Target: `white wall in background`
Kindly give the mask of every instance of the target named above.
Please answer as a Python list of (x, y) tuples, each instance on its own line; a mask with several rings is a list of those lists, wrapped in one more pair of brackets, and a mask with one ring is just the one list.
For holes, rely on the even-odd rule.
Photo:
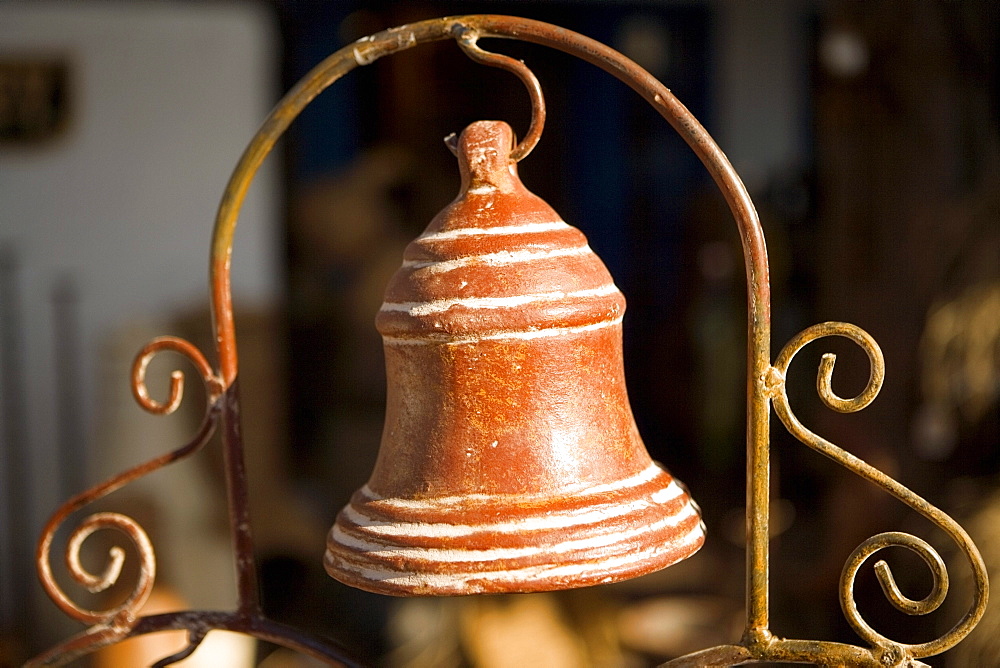
[[(19, 256), (27, 439), (31, 452), (30, 542), (34, 541), (42, 523), (60, 501), (52, 474), (56, 438), (53, 310), (50, 293), (61, 276), (71, 278), (79, 291), (81, 444), (90, 463), (96, 454), (94, 433), (100, 395), (98, 362), (110, 333), (127, 321), (142, 321), (208, 303), (207, 271), (211, 229), (220, 195), (241, 152), (277, 98), (278, 36), (273, 16), (254, 2), (0, 2), (0, 57), (39, 54), (67, 55), (71, 69), (72, 111), (68, 130), (54, 141), (35, 147), (0, 146), (0, 244), (12, 244)], [(238, 304), (271, 302), (278, 296), (279, 274), (277, 161), (271, 160), (255, 181), (241, 217), (234, 258), (234, 293)], [(103, 463), (91, 467), (88, 483), (108, 473)], [(124, 386), (128, 383), (128, 368), (115, 370)], [(159, 397), (166, 387), (151, 389)]]

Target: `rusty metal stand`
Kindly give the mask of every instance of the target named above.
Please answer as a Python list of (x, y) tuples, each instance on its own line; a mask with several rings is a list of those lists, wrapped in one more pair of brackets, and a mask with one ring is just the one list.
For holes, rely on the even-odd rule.
[[(791, 340), (771, 363), (769, 275), (764, 237), (753, 203), (731, 164), (701, 125), (661, 82), (618, 52), (579, 34), (538, 21), (504, 16), (480, 15), (429, 20), (380, 32), (342, 48), (317, 66), (280, 101), (247, 147), (227, 186), (217, 216), (211, 251), (211, 297), (219, 363), (217, 371), (193, 345), (172, 337), (157, 338), (141, 351), (133, 367), (132, 387), (140, 406), (155, 414), (168, 414), (180, 405), (184, 375), (173, 372), (169, 401), (163, 404), (149, 397), (144, 380), (147, 363), (160, 351), (173, 350), (193, 363), (207, 389), (207, 405), (202, 425), (194, 439), (183, 447), (125, 472), (69, 500), (53, 516), (42, 533), (37, 552), (37, 568), (45, 591), (67, 615), (92, 626), (87, 630), (28, 662), (28, 666), (59, 665), (127, 638), (170, 629), (188, 630), (189, 647), (154, 664), (163, 667), (192, 654), (210, 630), (237, 631), (284, 646), (337, 666), (358, 666), (341, 648), (264, 618), (259, 605), (237, 392), (238, 363), (230, 286), (232, 242), (239, 211), (254, 175), (287, 127), (316, 95), (355, 68), (426, 42), (455, 39), (470, 57), (485, 64), (517, 70), (511, 59), (482, 51), (475, 43), (480, 38), (511, 38), (537, 43), (577, 56), (609, 72), (634, 89), (668, 121), (697, 154), (721, 190), (736, 221), (744, 249), (748, 294), (746, 627), (738, 643), (708, 649), (669, 662), (664, 666), (725, 666), (772, 661), (798, 662), (826, 666), (921, 666), (919, 659), (939, 654), (959, 643), (976, 625), (987, 607), (988, 583), (983, 559), (967, 533), (950, 517), (890, 477), (804, 427), (790, 409), (785, 383), (786, 372), (795, 354), (811, 341), (830, 336), (846, 337), (859, 345), (869, 356), (872, 376), (859, 396), (843, 400), (830, 389), (835, 356), (825, 355), (816, 380), (820, 397), (831, 410), (853, 413), (875, 399), (884, 378), (884, 363), (878, 346), (865, 331), (846, 323), (825, 323), (810, 327)], [(923, 615), (939, 607), (948, 591), (948, 574), (938, 553), (922, 539), (900, 532), (885, 532), (863, 542), (850, 557), (841, 577), (840, 598), (846, 618), (868, 647), (821, 641), (782, 639), (772, 634), (769, 617), (768, 547), (770, 450), (769, 425), (771, 404), (782, 423), (800, 441), (885, 490), (921, 514), (952, 538), (969, 561), (976, 587), (969, 610), (947, 634), (919, 645), (895, 642), (875, 631), (859, 614), (853, 594), (855, 576), (868, 557), (888, 546), (905, 547), (920, 556), (934, 575), (933, 591), (921, 601), (910, 600), (898, 590), (888, 566), (881, 560), (874, 567), (887, 598), (899, 611)], [(114, 512), (89, 515), (70, 536), (65, 556), (73, 579), (91, 591), (103, 591), (117, 580), (125, 555), (119, 547), (111, 549), (104, 572), (92, 575), (80, 563), (80, 546), (93, 531), (111, 528), (126, 534), (139, 552), (140, 574), (129, 598), (110, 610), (94, 611), (78, 607), (55, 582), (49, 561), (55, 531), (72, 513), (137, 478), (197, 452), (221, 425), (231, 526), (237, 577), (238, 606), (234, 612), (190, 611), (143, 617), (138, 613), (152, 589), (156, 562), (148, 536), (134, 520)], [(540, 95), (533, 91), (533, 127), (542, 120)]]

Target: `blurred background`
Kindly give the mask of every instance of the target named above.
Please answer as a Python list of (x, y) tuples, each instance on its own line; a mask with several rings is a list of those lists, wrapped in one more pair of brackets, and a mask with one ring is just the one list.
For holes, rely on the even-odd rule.
[[(857, 415), (836, 415), (819, 406), (812, 380), (821, 352), (839, 353), (834, 390), (847, 397), (863, 388), (869, 370), (863, 352), (837, 340), (813, 344), (797, 358), (788, 380), (793, 408), (814, 430), (897, 478), (967, 526), (995, 573), (1000, 570), (1000, 58), (1000, 7), (992, 0), (773, 0), (393, 2), (278, 0), (251, 2), (10, 0), (0, 5), (0, 666), (11, 666), (80, 630), (46, 598), (34, 576), (33, 547), (45, 520), (63, 500), (115, 473), (185, 443), (202, 415), (196, 381), (179, 415), (154, 419), (134, 405), (127, 386), (131, 359), (153, 335), (183, 335), (213, 357), (206, 282), (211, 223), (229, 173), (271, 105), (315, 64), (346, 43), (391, 26), (455, 13), (511, 13), (558, 24), (612, 45), (664, 81), (712, 133), (749, 187), (761, 216), (771, 256), (774, 354), (799, 330), (825, 320), (851, 321), (871, 333), (885, 352), (888, 379), (877, 402)], [(703, 510), (710, 536), (701, 554), (661, 573), (622, 584), (557, 594), (398, 601), (351, 590), (327, 577), (321, 566), (325, 533), (350, 494), (366, 481), (379, 444), (384, 402), (381, 344), (372, 320), (404, 247), (458, 191), (458, 169), (440, 139), (475, 120), (499, 117), (523, 134), (529, 122), (527, 96), (513, 76), (473, 64), (451, 42), (425, 45), (357, 70), (325, 92), (297, 120), (254, 182), (236, 238), (233, 274), (253, 509), (267, 615), (344, 643), (366, 662), (390, 666), (643, 666), (740, 637), (742, 630), (746, 308), (742, 256), (735, 225), (708, 175), (674, 131), (622, 83), (581, 61), (527, 43), (484, 41), (483, 46), (524, 59), (541, 80), (550, 113), (542, 142), (519, 167), (524, 183), (586, 234), (630, 302), (625, 327), (626, 372), (633, 410), (649, 451), (689, 486)], [(772, 628), (778, 635), (859, 643), (841, 615), (835, 592), (843, 561), (861, 541), (882, 530), (910, 530), (938, 547), (951, 567), (953, 592), (940, 612), (914, 619), (891, 610), (870, 573), (857, 584), (860, 610), (887, 636), (907, 642), (930, 640), (954, 625), (968, 605), (968, 569), (942, 534), (894, 500), (800, 445), (774, 421)], [(235, 599), (218, 447), (131, 485), (89, 509), (125, 511), (147, 527), (159, 556), (155, 605), (229, 608)], [(993, 609), (970, 639), (937, 661), (954, 666), (1000, 666)], [(919, 599), (930, 589), (930, 575), (917, 557), (888, 553), (904, 592)], [(223, 637), (221, 662), (204, 647), (189, 665), (243, 665), (271, 651)], [(151, 393), (165, 397), (169, 370), (184, 363), (167, 354), (152, 363)], [(103, 654), (92, 665), (141, 665), (137, 655)], [(86, 559), (97, 570), (107, 546), (96, 535)], [(266, 665), (309, 665), (277, 652)], [(76, 599), (99, 607), (106, 600), (81, 592)]]

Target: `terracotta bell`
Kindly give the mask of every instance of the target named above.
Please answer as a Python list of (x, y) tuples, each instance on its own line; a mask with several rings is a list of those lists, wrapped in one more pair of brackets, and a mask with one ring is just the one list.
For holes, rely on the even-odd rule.
[(384, 340), (388, 390), (385, 425), (377, 462), (369, 480), (339, 514), (328, 536), (324, 565), (331, 576), (351, 586), (389, 595), (438, 595), (551, 590), (612, 582), (649, 573), (692, 555), (705, 542), (700, 512), (683, 486), (649, 456), (634, 423), (624, 381), (621, 323), (626, 301), (583, 234), (522, 185), (510, 156), (514, 134), (505, 122), (485, 121), (471, 124), (456, 141), (462, 179), (461, 192), (406, 249), (402, 266), (390, 282), (375, 323)]

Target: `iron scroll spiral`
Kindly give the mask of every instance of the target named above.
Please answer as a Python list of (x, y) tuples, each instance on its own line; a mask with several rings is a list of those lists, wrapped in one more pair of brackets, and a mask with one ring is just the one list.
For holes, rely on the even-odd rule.
[(166, 415), (174, 412), (181, 403), (184, 384), (184, 373), (175, 370), (171, 375), (170, 397), (165, 404), (150, 397), (145, 380), (146, 370), (151, 359), (161, 351), (170, 350), (187, 358), (196, 368), (206, 387), (207, 405), (201, 425), (193, 439), (186, 444), (166, 454), (136, 466), (89, 490), (72, 498), (55, 512), (43, 530), (37, 549), (36, 558), (41, 583), (47, 594), (67, 615), (85, 623), (106, 625), (124, 630), (134, 623), (154, 584), (156, 567), (154, 552), (148, 535), (136, 521), (119, 513), (96, 513), (85, 518), (69, 537), (65, 558), (69, 573), (74, 580), (92, 593), (104, 591), (118, 581), (125, 559), (125, 551), (119, 546), (111, 547), (103, 571), (96, 574), (88, 571), (80, 562), (80, 551), (87, 538), (97, 531), (110, 529), (126, 535), (137, 551), (140, 563), (139, 574), (131, 592), (122, 602), (105, 610), (90, 610), (77, 605), (54, 579), (51, 566), (51, 553), (54, 536), (66, 519), (75, 511), (107, 495), (132, 481), (197, 452), (209, 439), (214, 431), (219, 413), (217, 402), (222, 386), (204, 356), (191, 343), (175, 337), (160, 337), (147, 344), (136, 357), (133, 367), (131, 383), (133, 394), (144, 409), (154, 414)]
[(911, 600), (900, 591), (886, 562), (879, 560), (873, 568), (888, 601), (897, 609), (911, 615), (927, 614), (937, 609), (946, 597), (948, 589), (948, 572), (939, 554), (923, 539), (901, 532), (885, 532), (867, 539), (848, 557), (840, 581), (840, 601), (847, 620), (857, 633), (891, 666), (907, 657), (920, 658), (941, 653), (957, 644), (974, 628), (984, 613), (988, 596), (988, 580), (982, 558), (968, 534), (949, 516), (898, 482), (859, 458), (817, 435), (802, 424), (791, 410), (784, 382), (791, 359), (808, 343), (823, 337), (836, 336), (848, 338), (864, 350), (870, 361), (870, 378), (864, 389), (855, 398), (843, 399), (832, 391), (832, 378), (836, 356), (828, 353), (823, 356), (817, 376), (817, 391), (824, 404), (835, 411), (847, 413), (862, 410), (876, 398), (884, 378), (884, 360), (878, 345), (870, 335), (854, 325), (828, 321), (806, 329), (791, 340), (780, 353), (766, 380), (776, 413), (789, 431), (803, 443), (880, 487), (924, 516), (952, 538), (968, 559), (976, 585), (973, 603), (963, 618), (949, 631), (935, 640), (917, 644), (897, 643), (877, 632), (859, 613), (853, 594), (855, 577), (866, 560), (880, 550), (890, 547), (901, 547), (917, 554), (929, 568), (933, 577), (932, 591), (922, 600)]

